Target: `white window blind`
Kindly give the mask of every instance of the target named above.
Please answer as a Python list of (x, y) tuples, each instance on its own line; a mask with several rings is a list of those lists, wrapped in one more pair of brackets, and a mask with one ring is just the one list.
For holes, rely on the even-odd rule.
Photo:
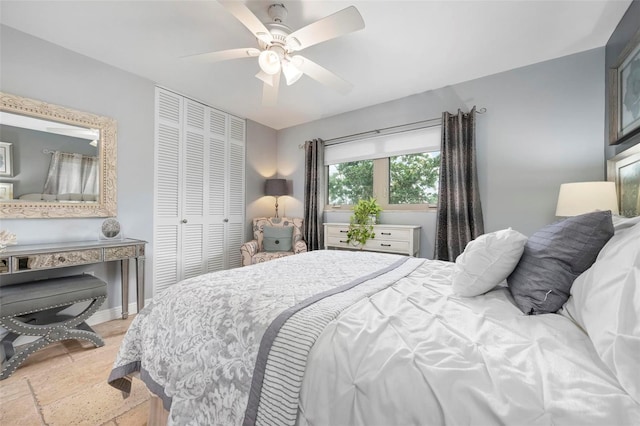
[(324, 164), (327, 165), (364, 160), (383, 158), (392, 156), (440, 150), (441, 132), (441, 125), (424, 128), (400, 133), (382, 135), (358, 140), (329, 145), (325, 146)]

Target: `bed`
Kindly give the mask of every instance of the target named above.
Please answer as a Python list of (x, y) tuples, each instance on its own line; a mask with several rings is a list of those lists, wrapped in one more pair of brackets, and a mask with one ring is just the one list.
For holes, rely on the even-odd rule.
[[(377, 253), (330, 250), (309, 252), (247, 267), (204, 275), (178, 283), (154, 298), (153, 302), (137, 315), (124, 339), (108, 382), (127, 394), (133, 377), (140, 377), (168, 413), (169, 425), (403, 425), (448, 424), (577, 424), (611, 425), (640, 424), (640, 220), (617, 220), (615, 232), (594, 255), (598, 259), (572, 282), (570, 296), (557, 313), (525, 315), (503, 280), (476, 297), (462, 296), (453, 291), (461, 264)], [(493, 274), (484, 270), (481, 278)]]

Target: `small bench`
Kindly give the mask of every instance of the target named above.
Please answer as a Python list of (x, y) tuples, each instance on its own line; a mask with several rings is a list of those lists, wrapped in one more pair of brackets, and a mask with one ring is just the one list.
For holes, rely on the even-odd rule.
[[(106, 283), (91, 275), (84, 274), (73, 276), (43, 280), (0, 287), (0, 326), (5, 328), (10, 332), (0, 341), (4, 353), (2, 357), (2, 368), (0, 372), (0, 380), (6, 379), (34, 352), (56, 342), (71, 339), (80, 339), (89, 341), (97, 347), (103, 346), (105, 341), (85, 322), (100, 307), (107, 297)], [(74, 304), (87, 301), (91, 302), (87, 308), (76, 316), (59, 314), (63, 310)], [(20, 336), (40, 336), (40, 338), (26, 345), (16, 354), (13, 342)]]

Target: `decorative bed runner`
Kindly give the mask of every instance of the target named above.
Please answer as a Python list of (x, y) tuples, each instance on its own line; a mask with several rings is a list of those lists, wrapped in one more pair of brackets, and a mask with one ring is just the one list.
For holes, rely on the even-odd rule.
[[(140, 372), (140, 376), (152, 392), (161, 397), (165, 408), (170, 409), (169, 424), (214, 424), (241, 425), (248, 405), (252, 377), (263, 335), (272, 322), (283, 312), (298, 305), (303, 308), (292, 310), (286, 326), (275, 328), (273, 344), (264, 343), (270, 347), (264, 368), (264, 396), (272, 389), (272, 378), (279, 374), (272, 366), (280, 347), (292, 347), (298, 343), (284, 338), (288, 334), (298, 334), (299, 320), (318, 309), (321, 324), (340, 313), (335, 306), (355, 296), (346, 296), (360, 287), (353, 283), (364, 275), (376, 282), (383, 277), (395, 274), (396, 267), (415, 269), (423, 260), (378, 253), (331, 251), (322, 250), (279, 259), (248, 267), (222, 271), (193, 278), (174, 285), (155, 297), (152, 303), (138, 314), (126, 334), (108, 380), (110, 384), (126, 393), (130, 390), (130, 376)], [(363, 297), (375, 290), (372, 284), (362, 288)], [(320, 292), (315, 308), (306, 301)], [(268, 410), (266, 401), (252, 397)], [(328, 291), (338, 289), (338, 295), (330, 297)], [(295, 393), (296, 386), (286, 399), (290, 400)], [(353, 289), (346, 292), (351, 283)]]
[(307, 357), (311, 348), (328, 323), (334, 319), (345, 309), (363, 298), (373, 294), (393, 284), (410, 273), (423, 263), (424, 259), (402, 258), (389, 266), (357, 279), (345, 285), (314, 296), (280, 314), (269, 327), (263, 336), (252, 380), (252, 385), (244, 421), (244, 426), (261, 425), (271, 425), (275, 426), (294, 425), (297, 417), (298, 397), (305, 369)]

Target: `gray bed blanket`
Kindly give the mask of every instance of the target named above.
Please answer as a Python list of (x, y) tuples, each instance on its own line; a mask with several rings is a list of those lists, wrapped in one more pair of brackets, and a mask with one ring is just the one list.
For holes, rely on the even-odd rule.
[(314, 251), (242, 268), (202, 275), (176, 284), (155, 297), (152, 303), (136, 316), (124, 339), (108, 380), (111, 385), (127, 393), (130, 389), (130, 375), (138, 372), (151, 391), (162, 398), (165, 408), (170, 410), (169, 423), (183, 425), (294, 424), (296, 415), (298, 394), (302, 380), (306, 355), (325, 325), (351, 304), (392, 284), (415, 269), (423, 260), (378, 253), (331, 251)]

